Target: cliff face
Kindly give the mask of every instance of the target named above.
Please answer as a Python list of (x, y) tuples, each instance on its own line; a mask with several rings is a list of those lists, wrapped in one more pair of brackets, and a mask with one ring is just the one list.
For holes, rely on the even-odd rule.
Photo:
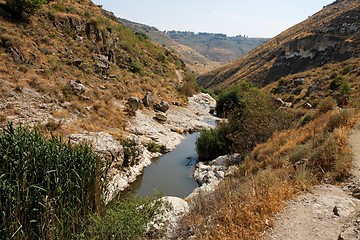
[(335, 2), (301, 23), (285, 31), (254, 50), (244, 57), (228, 65), (200, 77), (199, 81), (201, 85), (206, 87), (217, 88), (225, 87), (245, 79), (253, 82), (260, 86), (266, 85), (284, 76), (300, 72), (324, 65), (328, 63), (340, 62), (350, 58), (360, 56), (360, 39), (359, 35), (360, 23), (360, 2), (352, 0), (345, 0)]

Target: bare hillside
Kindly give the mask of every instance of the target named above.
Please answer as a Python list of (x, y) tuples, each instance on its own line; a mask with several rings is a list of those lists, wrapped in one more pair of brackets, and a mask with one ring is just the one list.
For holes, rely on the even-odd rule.
[(244, 57), (209, 73), (203, 75), (199, 78), (199, 82), (202, 86), (218, 89), (234, 84), (242, 80), (248, 80), (253, 82), (260, 86), (266, 85), (279, 79), (284, 76), (301, 72), (330, 63), (342, 62), (347, 59), (354, 58), (358, 58), (360, 54), (360, 21), (359, 17), (360, 13), (360, 2), (357, 0), (339, 0), (325, 7), (320, 11), (306, 20), (285, 31), (252, 51)]

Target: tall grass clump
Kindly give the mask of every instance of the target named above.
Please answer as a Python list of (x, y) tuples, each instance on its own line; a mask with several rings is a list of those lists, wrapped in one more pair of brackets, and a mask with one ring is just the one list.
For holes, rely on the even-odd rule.
[(46, 138), (37, 130), (32, 130), (20, 126), (15, 128), (9, 123), (0, 133), (0, 235), (5, 239), (71, 239), (78, 233), (84, 230), (86, 215), (98, 209), (101, 190), (99, 182), (99, 159), (88, 146), (84, 145), (73, 146), (69, 143), (64, 143), (61, 137)]

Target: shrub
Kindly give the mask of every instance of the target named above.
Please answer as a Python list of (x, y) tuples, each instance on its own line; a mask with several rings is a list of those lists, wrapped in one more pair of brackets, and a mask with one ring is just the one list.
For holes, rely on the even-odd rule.
[(231, 93), (234, 95), (235, 102), (230, 102), (230, 109), (226, 109), (224, 110), (230, 112), (229, 118), (229, 134), (227, 134), (227, 138), (231, 141), (231, 149), (233, 151), (245, 154), (250, 151), (251, 151), (254, 146), (267, 140), (276, 130), (280, 130), (289, 126), (290, 115), (283, 111), (278, 111), (273, 103), (273, 101), (269, 95), (263, 93), (258, 89), (246, 83), (237, 88), (235, 93)]
[(83, 230), (88, 213), (95, 211), (99, 206), (101, 187), (99, 183), (99, 159), (86, 145), (73, 146), (68, 143), (64, 143), (60, 137), (54, 137), (47, 139), (36, 130), (31, 130), (21, 127), (15, 128), (10, 124), (0, 133), (0, 235), (6, 239), (50, 239), (54, 238), (61, 239), (71, 239), (73, 235)]
[(330, 131), (334, 131), (335, 129), (345, 125), (345, 126), (351, 121), (352, 117), (353, 117), (351, 112), (348, 110), (343, 110), (336, 114), (331, 116), (327, 125), (327, 130)]
[(339, 76), (336, 77), (331, 81), (329, 86), (332, 91), (338, 90), (339, 88), (342, 84), (344, 80), (343, 81), (343, 77)]
[(304, 161), (304, 157), (305, 159), (308, 155), (310, 151), (309, 147), (306, 145), (298, 145), (290, 154), (289, 158), (290, 162), (295, 164), (296, 163), (300, 163)]
[(135, 162), (140, 153), (139, 149), (135, 140), (130, 138), (129, 139), (125, 139), (121, 140), (121, 144), (123, 145), (124, 151), (124, 161), (123, 166), (126, 167), (132, 166)]
[(333, 98), (329, 97), (327, 98), (326, 98), (320, 101), (319, 105), (318, 106), (318, 113), (321, 114), (322, 114), (335, 109), (337, 105)]
[(139, 40), (144, 42), (145, 41), (149, 39), (149, 36), (148, 38), (147, 34), (140, 32), (136, 32), (135, 34), (138, 38)]
[(241, 95), (241, 92), (245, 91), (247, 87), (243, 84), (242, 87), (238, 86), (233, 87), (220, 93), (219, 99), (218, 99), (216, 107), (216, 111), (219, 117), (228, 117), (232, 111), (237, 110), (235, 111), (241, 110), (244, 106), (244, 100)]
[(188, 97), (192, 96), (194, 93), (199, 91), (199, 88), (196, 81), (196, 77), (194, 73), (190, 71), (186, 71), (185, 76), (183, 80), (183, 84), (178, 88), (179, 93), (180, 93)]
[(91, 222), (87, 232), (87, 239), (125, 239), (123, 240), (132, 239), (142, 239), (145, 237), (148, 227), (151, 228), (151, 222), (158, 225), (165, 222), (157, 217), (171, 208), (158, 197), (153, 199), (144, 197), (137, 200), (135, 196), (129, 196), (124, 199), (116, 203), (110, 208), (106, 212), (105, 216), (94, 215), (91, 220)]
[(196, 143), (196, 148), (198, 155), (199, 161), (209, 161), (227, 153), (227, 147), (225, 142), (225, 138), (220, 134), (219, 130), (215, 129), (210, 129), (212, 130), (205, 130), (201, 131), (200, 136), (197, 138)]
[(23, 19), (27, 19), (32, 15), (39, 9), (40, 9), (42, 5), (47, 1), (44, 0), (6, 0), (6, 4), (9, 8), (12, 13), (17, 17)]
[(213, 158), (227, 152), (234, 152), (241, 153), (243, 157), (253, 149), (258, 144), (266, 141), (275, 131), (287, 128), (291, 125), (292, 115), (284, 111), (277, 111), (270, 96), (261, 92), (260, 90), (248, 83), (243, 84), (230, 88), (221, 94), (217, 103), (216, 111), (221, 116), (228, 116), (228, 123), (220, 125), (216, 130), (207, 131), (201, 134), (197, 142), (197, 150), (200, 157), (206, 159)]
[(349, 94), (353, 91), (353, 90), (349, 84), (349, 82), (345, 81), (347, 82), (343, 82), (340, 87), (339, 90), (340, 94), (344, 95)]
[(142, 73), (143, 71), (143, 67), (140, 63), (136, 61), (132, 61), (130, 64), (130, 71), (134, 73)]
[(148, 151), (152, 152), (165, 153), (166, 151), (166, 147), (163, 145), (155, 143), (157, 142), (152, 141), (148, 143), (147, 146)]

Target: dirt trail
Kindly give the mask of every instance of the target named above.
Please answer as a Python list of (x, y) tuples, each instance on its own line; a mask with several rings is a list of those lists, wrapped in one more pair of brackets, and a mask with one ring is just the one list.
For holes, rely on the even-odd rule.
[(275, 222), (275, 227), (266, 233), (264, 239), (271, 240), (275, 239), (286, 240), (293, 240), (298, 239), (307, 240), (311, 240), (315, 239), (319, 240), (342, 239), (340, 240), (360, 239), (360, 200), (352, 196), (353, 192), (360, 190), (360, 123), (352, 131), (349, 137), (349, 141), (352, 147), (354, 156), (354, 166), (353, 168), (351, 182), (343, 186), (323, 185), (315, 187), (312, 193), (307, 193), (299, 196), (295, 199), (289, 202), (286, 208), (283, 212), (276, 217)]

